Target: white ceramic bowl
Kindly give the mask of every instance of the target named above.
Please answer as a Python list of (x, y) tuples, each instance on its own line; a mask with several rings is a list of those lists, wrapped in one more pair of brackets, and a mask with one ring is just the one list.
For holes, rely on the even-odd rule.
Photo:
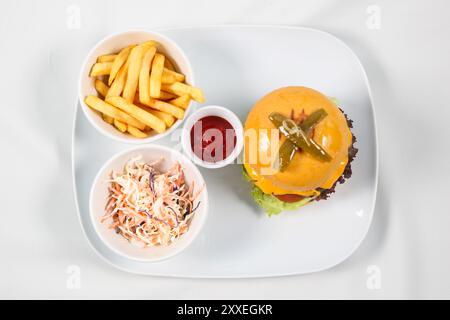
[(158, 165), (158, 169), (165, 171), (171, 168), (175, 162), (179, 162), (184, 170), (186, 182), (190, 185), (194, 183), (196, 189), (206, 184), (203, 177), (195, 165), (181, 153), (170, 148), (158, 145), (150, 145), (146, 146), (140, 146), (127, 150), (115, 155), (105, 163), (96, 176), (91, 188), (89, 205), (91, 221), (96, 232), (105, 245), (118, 254), (129, 259), (145, 262), (153, 262), (169, 258), (184, 250), (192, 243), (199, 233), (206, 220), (208, 212), (208, 196), (206, 186), (197, 199), (200, 203), (192, 220), (188, 231), (173, 243), (168, 246), (162, 246), (141, 248), (131, 244), (124, 238), (112, 229), (108, 228), (108, 222), (101, 223), (100, 218), (105, 214), (105, 206), (107, 202), (110, 174), (112, 170), (122, 170), (125, 163), (131, 158), (141, 155), (144, 161), (152, 162), (162, 158), (165, 160)]
[[(196, 164), (206, 168), (213, 169), (220, 168), (232, 163), (238, 156), (242, 150), (243, 146), (243, 127), (240, 120), (233, 112), (226, 108), (214, 105), (212, 106), (207, 106), (197, 109), (186, 121), (183, 127), (182, 138), (182, 146), (185, 153), (188, 157), (191, 160)], [(220, 161), (213, 163), (201, 160), (193, 151), (191, 144), (190, 135), (191, 129), (197, 121), (208, 116), (217, 116), (226, 119), (231, 124), (235, 131), (236, 135), (236, 144), (234, 149), (228, 157)]]
[[(83, 64), (79, 78), (79, 89), (78, 94), (80, 104), (84, 113), (92, 125), (100, 132), (106, 136), (117, 141), (126, 143), (139, 144), (150, 143), (170, 134), (180, 125), (183, 120), (179, 120), (174, 123), (171, 128), (160, 134), (154, 133), (148, 137), (143, 139), (119, 132), (116, 128), (102, 120), (101, 116), (86, 105), (83, 101), (87, 95), (97, 95), (94, 85), (95, 78), (89, 77), (89, 73), (98, 56), (117, 52), (128, 45), (141, 43), (150, 40), (154, 40), (159, 43), (158, 50), (168, 56), (175, 65), (178, 70), (186, 76), (186, 83), (195, 86), (194, 77), (191, 65), (187, 57), (178, 45), (170, 39), (163, 35), (155, 32), (140, 30), (133, 30), (125, 32), (113, 34), (106, 37), (96, 44), (93, 49), (89, 52)], [(189, 115), (190, 107), (188, 107), (185, 114)]]

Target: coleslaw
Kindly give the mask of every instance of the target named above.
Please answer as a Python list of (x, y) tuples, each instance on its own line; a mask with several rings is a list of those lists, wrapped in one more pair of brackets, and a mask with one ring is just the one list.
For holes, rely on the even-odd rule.
[(142, 157), (136, 157), (128, 161), (121, 172), (112, 171), (111, 176), (108, 200), (105, 209), (105, 214), (101, 219), (102, 223), (109, 222), (111, 228), (135, 245), (145, 247), (163, 245), (169, 245), (188, 231), (191, 222), (200, 201), (194, 207), (194, 202), (202, 191), (204, 186), (194, 193), (194, 183), (187, 185), (182, 167), (178, 162), (166, 172), (160, 172), (156, 166), (164, 159), (151, 163), (142, 162)]

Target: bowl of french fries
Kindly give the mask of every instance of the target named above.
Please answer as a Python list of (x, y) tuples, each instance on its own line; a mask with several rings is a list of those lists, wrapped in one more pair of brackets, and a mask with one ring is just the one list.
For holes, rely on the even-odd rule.
[(135, 30), (111, 35), (98, 42), (89, 53), (84, 63), (80, 74), (79, 85), (79, 100), (84, 113), (92, 125), (100, 132), (106, 136), (121, 142), (137, 144), (153, 142), (172, 133), (182, 122), (189, 112), (193, 101), (200, 103), (204, 102), (204, 95), (200, 88), (195, 87), (193, 71), (188, 59), (181, 49), (175, 42), (163, 35), (155, 32), (140, 30)]

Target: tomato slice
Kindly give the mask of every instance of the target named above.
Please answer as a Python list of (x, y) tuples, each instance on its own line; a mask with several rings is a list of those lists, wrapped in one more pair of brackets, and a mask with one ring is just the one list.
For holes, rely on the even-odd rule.
[(289, 203), (297, 202), (302, 200), (306, 197), (300, 195), (292, 194), (284, 194), (280, 195), (273, 195), (281, 201)]

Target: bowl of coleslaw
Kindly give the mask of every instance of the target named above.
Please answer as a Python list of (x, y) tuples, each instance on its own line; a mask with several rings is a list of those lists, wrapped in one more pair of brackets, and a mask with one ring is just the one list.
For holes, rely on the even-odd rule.
[(158, 145), (147, 145), (126, 150), (115, 155), (107, 161), (99, 171), (93, 182), (90, 193), (90, 217), (95, 230), (99, 237), (107, 247), (117, 254), (126, 258), (143, 262), (155, 262), (169, 258), (183, 251), (193, 242), (200, 232), (206, 220), (208, 212), (208, 196), (205, 182), (199, 170), (189, 159), (176, 150)]

